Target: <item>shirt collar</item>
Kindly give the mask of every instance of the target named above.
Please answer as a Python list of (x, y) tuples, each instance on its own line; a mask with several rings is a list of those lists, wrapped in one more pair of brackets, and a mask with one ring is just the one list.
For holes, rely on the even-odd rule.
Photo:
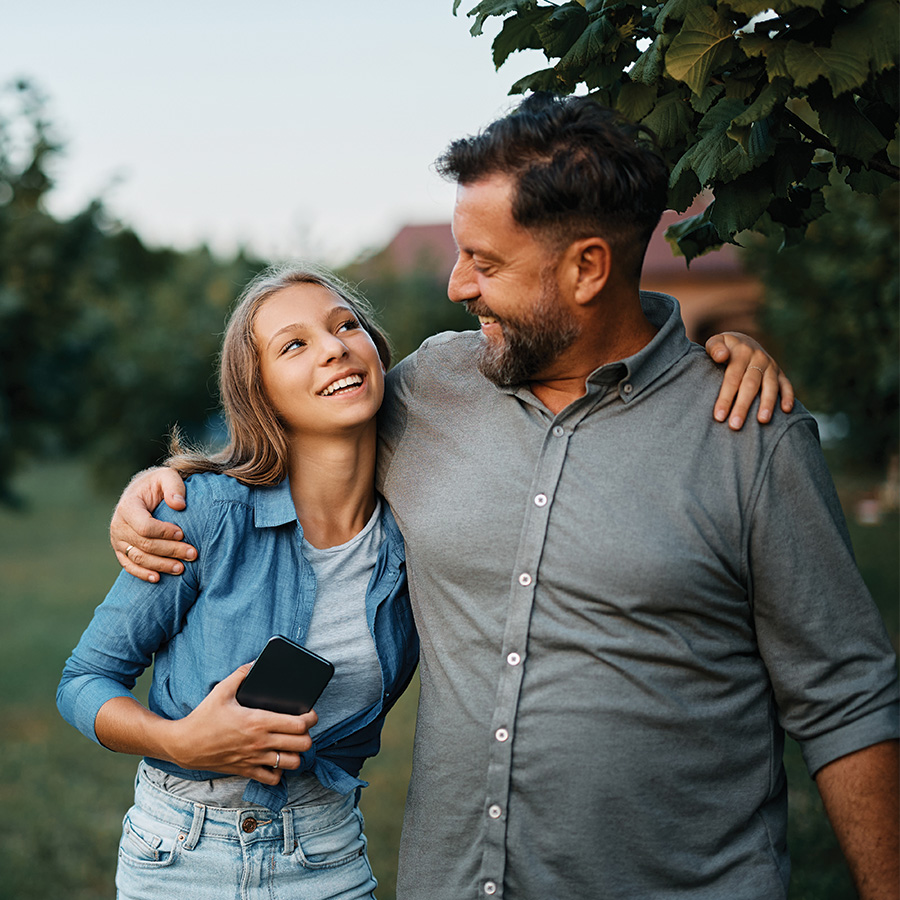
[(297, 520), (296, 512), (290, 490), (289, 480), (285, 478), (276, 485), (258, 486), (253, 486), (250, 491), (250, 502), (254, 509), (254, 525), (260, 528), (280, 526)]
[[(276, 527), (298, 521), (290, 490), (289, 479), (285, 477), (281, 482), (275, 485), (251, 487), (249, 501), (254, 510), (254, 523), (257, 528)], [(392, 554), (399, 560), (403, 560), (403, 540), (393, 515), (387, 503), (382, 501), (381, 521), (386, 531)]]
[(690, 347), (681, 317), (679, 304), (675, 298), (662, 293), (641, 291), (640, 297), (644, 314), (657, 331), (653, 339), (638, 352), (622, 360), (598, 367), (587, 379), (588, 386), (618, 384), (619, 397), (626, 403), (633, 401), (639, 394), (687, 353)]

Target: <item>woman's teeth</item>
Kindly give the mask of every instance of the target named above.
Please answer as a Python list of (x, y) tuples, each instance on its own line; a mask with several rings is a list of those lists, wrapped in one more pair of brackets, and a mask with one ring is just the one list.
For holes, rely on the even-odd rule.
[(361, 375), (352, 375), (345, 378), (339, 379), (334, 382), (320, 392), (320, 396), (329, 396), (340, 390), (345, 388), (358, 386), (363, 383), (363, 379)]

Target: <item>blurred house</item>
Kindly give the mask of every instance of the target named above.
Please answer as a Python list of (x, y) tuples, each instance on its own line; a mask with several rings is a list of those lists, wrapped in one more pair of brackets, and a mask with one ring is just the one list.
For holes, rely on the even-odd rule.
[[(760, 281), (745, 271), (742, 265), (740, 248), (730, 245), (695, 259), (688, 269), (683, 257), (673, 256), (671, 246), (663, 236), (666, 228), (677, 220), (702, 211), (702, 202), (683, 214), (667, 211), (649, 244), (643, 271), (642, 288), (672, 294), (679, 300), (688, 333), (692, 340), (702, 343), (716, 332), (737, 330), (756, 336), (758, 332), (754, 316), (762, 298), (763, 289)], [(357, 264), (357, 271), (371, 277), (427, 272), (443, 279), (448, 277), (456, 259), (456, 249), (449, 224), (405, 225), (385, 248)]]

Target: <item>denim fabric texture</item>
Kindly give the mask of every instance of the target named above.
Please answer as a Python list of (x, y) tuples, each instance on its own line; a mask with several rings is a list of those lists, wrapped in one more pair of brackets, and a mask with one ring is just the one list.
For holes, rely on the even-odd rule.
[(279, 900), (283, 898), (311, 900), (372, 900), (376, 882), (367, 858), (362, 818), (356, 803), (356, 791), (345, 795), (316, 790), (307, 802), (286, 806), (277, 814), (264, 807), (226, 809), (205, 806), (172, 795), (151, 782), (142, 763), (135, 783), (135, 803), (124, 818), (116, 880), (118, 900), (173, 900)]
[[(197, 560), (186, 563), (183, 576), (162, 575), (158, 584), (148, 584), (122, 571), (67, 662), (56, 698), (63, 717), (95, 742), (94, 721), (101, 706), (115, 696), (129, 696), (138, 676), (154, 662), (148, 705), (152, 711), (168, 719), (181, 719), (193, 710), (219, 681), (258, 655), (271, 635), (280, 634), (304, 643), (316, 595), (316, 576), (302, 552), (302, 529), (296, 515), (287, 480), (273, 487), (248, 487), (225, 475), (199, 474), (186, 479), (187, 509), (179, 513), (162, 504), (155, 510), (158, 518), (176, 523), (199, 552)], [(411, 679), (418, 659), (418, 643), (408, 597), (403, 540), (387, 504), (381, 504), (385, 537), (366, 596), (366, 614), (382, 672), (381, 700), (321, 732), (297, 773), (310, 771), (329, 789), (343, 795), (366, 783), (357, 778), (364, 759), (377, 753), (384, 716)], [(283, 783), (273, 787), (250, 781), (244, 800), (278, 811), (288, 795)], [(206, 780), (219, 773), (182, 769), (163, 760), (149, 760), (153, 766), (184, 778)]]

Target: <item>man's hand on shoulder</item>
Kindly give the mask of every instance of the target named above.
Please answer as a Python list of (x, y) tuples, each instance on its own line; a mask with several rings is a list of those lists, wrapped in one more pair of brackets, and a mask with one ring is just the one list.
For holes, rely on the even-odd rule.
[(762, 424), (769, 423), (780, 393), (781, 399), (781, 409), (786, 413), (790, 412), (794, 403), (794, 391), (790, 381), (774, 360), (760, 344), (746, 335), (734, 331), (712, 336), (705, 345), (706, 352), (717, 363), (726, 365), (723, 381), (714, 409), (714, 418), (721, 423), (727, 420), (730, 428), (740, 430), (758, 393), (760, 397), (757, 419)]
[(110, 527), (111, 544), (119, 562), (130, 574), (149, 582), (158, 582), (160, 573), (180, 575), (185, 568), (179, 560), (194, 560), (197, 555), (196, 549), (183, 541), (184, 535), (179, 526), (154, 519), (152, 513), (163, 499), (172, 509), (181, 510), (186, 508), (184, 481), (174, 469), (157, 468), (143, 471), (134, 477), (121, 496), (114, 512)]

